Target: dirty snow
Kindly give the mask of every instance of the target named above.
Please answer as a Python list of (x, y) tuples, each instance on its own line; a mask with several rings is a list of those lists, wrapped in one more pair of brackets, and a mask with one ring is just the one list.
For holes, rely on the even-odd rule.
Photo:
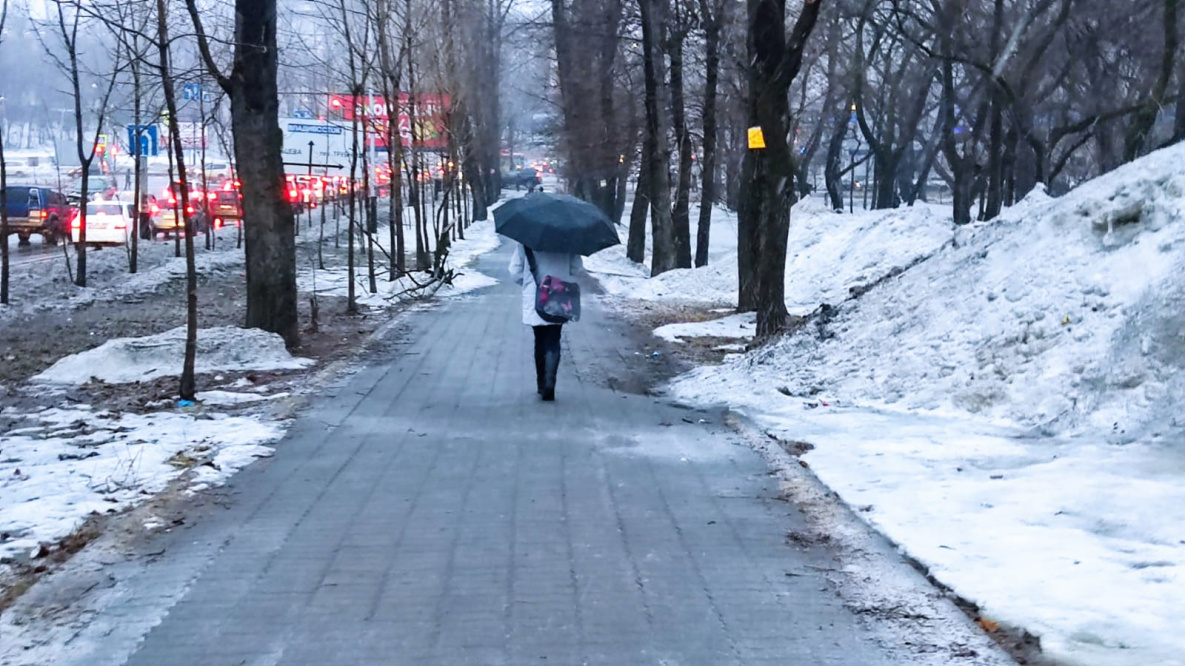
[[(691, 404), (727, 403), (779, 437), (816, 446), (803, 457), (825, 484), (955, 591), (979, 605), (986, 618), (1033, 632), (1049, 655), (1071, 664), (1118, 666), (1184, 662), (1185, 619), (1178, 610), (1185, 593), (1185, 466), (1177, 449), (1185, 430), (1185, 146), (1168, 148), (1053, 200), (1039, 190), (992, 222), (953, 230), (948, 213), (934, 206), (840, 216), (809, 200), (794, 207), (787, 275), (787, 306), (802, 315), (826, 303), (837, 307), (783, 340), (677, 379), (671, 394)], [(735, 290), (735, 268), (720, 266), (699, 284), (685, 280), (679, 291), (615, 274), (602, 279), (609, 291), (637, 298), (688, 299)], [(619, 274), (643, 269), (608, 259), (595, 267)]]
[(699, 322), (669, 324), (658, 328), (654, 331), (655, 335), (670, 342), (681, 343), (686, 338), (711, 337), (718, 338), (747, 339), (753, 337), (756, 329), (756, 316), (752, 313), (743, 313), (722, 318)]
[[(81, 385), (95, 379), (109, 383), (128, 383), (180, 375), (185, 344), (186, 327), (178, 327), (160, 334), (145, 337), (112, 339), (93, 349), (65, 357), (32, 379), (37, 383)], [(283, 340), (279, 335), (260, 330), (231, 327), (219, 327), (198, 330), (195, 369), (197, 373), (245, 370), (293, 370), (313, 365), (313, 360), (293, 357), (286, 350)]]
[[(123, 510), (158, 492), (187, 469), (197, 470), (196, 480), (208, 485), (216, 484), (256, 458), (272, 454), (267, 444), (282, 437), (284, 424), (263, 422), (259, 418), (169, 411), (148, 414), (112, 413), (81, 406), (51, 409), (22, 418), (19, 427), (0, 437), (0, 532), (8, 535), (0, 543), (0, 557), (31, 557), (41, 542), (51, 542), (66, 536), (90, 514)], [(8, 410), (3, 416), (10, 419), (20, 416)]]

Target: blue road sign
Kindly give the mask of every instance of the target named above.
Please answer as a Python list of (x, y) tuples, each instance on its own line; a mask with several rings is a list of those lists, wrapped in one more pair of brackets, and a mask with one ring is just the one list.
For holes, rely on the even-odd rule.
[(134, 146), (139, 143), (139, 154), (143, 156), (157, 157), (159, 153), (158, 129), (156, 125), (140, 125), (137, 132), (137, 127), (131, 123), (126, 126), (127, 132), (129, 149), (134, 150)]
[(188, 83), (183, 88), (183, 100), (195, 100), (200, 98), (202, 94), (202, 85), (194, 83)]
[(306, 109), (300, 109), (293, 111), (292, 118), (305, 119), (311, 119), (315, 118), (314, 114), (310, 111)]

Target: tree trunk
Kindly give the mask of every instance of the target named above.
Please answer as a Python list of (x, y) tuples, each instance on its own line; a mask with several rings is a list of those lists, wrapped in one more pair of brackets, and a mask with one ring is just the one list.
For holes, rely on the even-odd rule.
[(670, 63), (670, 81), (672, 108), (672, 117), (679, 157), (676, 190), (672, 218), (674, 233), (676, 267), (681, 268), (691, 268), (692, 264), (690, 233), (689, 207), (692, 161), (692, 144), (686, 121), (683, 65), (684, 37), (680, 35), (671, 40)]
[(749, 305), (757, 311), (757, 337), (768, 337), (783, 331), (788, 315), (785, 305), (784, 284), (790, 212), (793, 201), (793, 160), (787, 138), (790, 122), (788, 91), (800, 69), (806, 42), (817, 21), (822, 0), (807, 1), (788, 41), (785, 31), (785, 0), (748, 0), (749, 91), (748, 95), (749, 125), (762, 128), (766, 145), (764, 149), (748, 151), (744, 156), (742, 178), (745, 190), (738, 215), (740, 231), (738, 240), (741, 257), (738, 301), (742, 307)]
[(140, 151), (139, 129), (142, 121), (141, 81), (138, 56), (129, 50), (129, 55), (133, 79), (133, 107), (134, 145), (130, 146), (134, 160), (134, 213), (135, 219), (133, 224), (131, 242), (131, 251), (129, 259), (129, 273), (134, 274), (138, 272), (138, 243), (144, 218), (142, 207), (144, 196), (142, 189), (142, 167), (143, 157)]
[[(0, 305), (9, 305), (9, 274), (10, 262), (8, 242), (9, 231), (7, 205), (7, 172), (4, 162), (4, 132), (0, 131)], [(0, 29), (4, 22), (0, 21)], [(5, 2), (5, 11), (7, 6)]]
[(649, 155), (651, 151), (647, 139), (643, 148), (638, 179), (631, 210), (627, 246), (627, 258), (636, 263), (642, 264), (645, 259), (646, 227), (647, 217), (650, 206), (650, 181), (651, 175)]
[(705, 83), (703, 117), (703, 148), (701, 201), (698, 220), (695, 259), (695, 267), (705, 267), (709, 261), (711, 218), (716, 196), (717, 170), (717, 100), (720, 58), (719, 53), (721, 27), (723, 19), (724, 2), (717, 3), (715, 10), (709, 19), (706, 1), (702, 12), (705, 16)]
[(299, 345), (296, 274), (294, 215), (286, 194), (282, 147), (282, 133), (278, 123), (276, 0), (236, 0), (236, 47), (229, 92), (235, 155), (240, 178), (244, 219), (249, 222), (243, 225), (246, 260), (247, 297), (246, 326), (280, 334), (291, 349)]
[(832, 210), (840, 211), (844, 209), (842, 186), (842, 170), (843, 146), (847, 133), (849, 113), (846, 104), (833, 118), (834, 129), (828, 145), (827, 158), (824, 171), (825, 186)]
[(195, 366), (196, 358), (197, 328), (197, 284), (194, 239), (194, 223), (190, 210), (188, 177), (185, 167), (183, 146), (180, 136), (174, 82), (171, 72), (170, 53), (171, 45), (167, 24), (167, 9), (166, 0), (157, 0), (157, 31), (161, 81), (165, 101), (169, 114), (169, 143), (178, 168), (179, 191), (177, 195), (182, 216), (185, 241), (187, 311), (186, 324), (186, 339), (183, 366), (179, 387), (179, 397), (183, 400), (194, 401), (196, 394)]
[(660, 101), (663, 97), (660, 67), (663, 58), (660, 46), (663, 9), (659, 5), (666, 0), (639, 0), (642, 18), (644, 75), (646, 91), (645, 96), (647, 139), (650, 150), (649, 159), (650, 175), (649, 190), (651, 207), (652, 251), (651, 277), (656, 276), (677, 267), (675, 235), (671, 218), (669, 161), (665, 116)]

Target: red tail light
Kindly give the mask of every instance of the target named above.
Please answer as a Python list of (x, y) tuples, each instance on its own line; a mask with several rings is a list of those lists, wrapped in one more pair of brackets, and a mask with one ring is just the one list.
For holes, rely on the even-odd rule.
[(195, 210), (193, 206), (187, 206), (186, 211), (189, 214), (193, 214)]
[(127, 225), (126, 221), (122, 220), (118, 221), (115, 225), (115, 228), (118, 229), (122, 230), (127, 229)]
[(154, 204), (151, 204), (150, 209), (151, 215), (155, 215), (159, 214), (160, 210), (158, 205)]
[(71, 224), (71, 228), (74, 230), (81, 230), (81, 219), (77, 216), (72, 219)]
[(48, 218), (48, 211), (43, 210), (40, 212), (40, 216), (43, 220), (44, 219)]
[(214, 221), (214, 227), (217, 231), (217, 229), (221, 229), (223, 225), (223, 220), (220, 218), (215, 218)]

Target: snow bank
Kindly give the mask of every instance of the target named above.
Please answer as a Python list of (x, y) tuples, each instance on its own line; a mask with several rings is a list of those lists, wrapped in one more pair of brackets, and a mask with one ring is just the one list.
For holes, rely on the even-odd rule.
[[(793, 314), (806, 314), (822, 303), (837, 303), (847, 298), (853, 289), (864, 287), (892, 271), (903, 269), (952, 240), (953, 230), (948, 210), (923, 204), (907, 209), (884, 211), (860, 211), (855, 214), (836, 214), (817, 199), (806, 199), (795, 206), (792, 212), (785, 284), (787, 305)], [(624, 246), (614, 246), (588, 259), (586, 267), (610, 294), (643, 300), (679, 300), (735, 306), (739, 278), (737, 266), (737, 220), (735, 214), (719, 209), (714, 209), (708, 267), (673, 270), (649, 280), (647, 269), (626, 259)], [(629, 229), (621, 228), (622, 242), (626, 241)]]
[(205, 484), (217, 484), (256, 458), (272, 455), (266, 444), (282, 437), (283, 424), (264, 422), (252, 417), (204, 416), (173, 412), (149, 414), (118, 414), (75, 408), (47, 410), (30, 417), (34, 423), (3, 435), (0, 440), (0, 532), (9, 535), (0, 542), (0, 557), (31, 555), (39, 543), (64, 538), (92, 512), (100, 514), (134, 505), (158, 492), (187, 469), (197, 470), (196, 479)]
[(702, 322), (684, 323), (679, 323), (663, 326), (655, 330), (655, 335), (671, 342), (683, 342), (683, 338), (710, 337), (740, 339), (752, 338), (756, 329), (756, 317), (754, 313), (746, 313)]
[(901, 409), (955, 410), (1037, 427), (1043, 433), (1098, 432), (1105, 429), (1112, 441), (1125, 442), (1183, 432), (1174, 408), (1185, 404), (1185, 383), (1179, 371), (1185, 366), (1185, 274), (1185, 225), (1179, 220), (1185, 199), (1185, 148), (1164, 151), (1088, 184), (1057, 201), (1038, 193), (1008, 211), (996, 222), (966, 230), (954, 246), (840, 309), (835, 319), (751, 355), (735, 375), (739, 378), (753, 375), (785, 387), (795, 395), (830, 392), (849, 401)]
[[(1178, 448), (1185, 428), (1185, 161), (1185, 145), (1164, 150), (1084, 185), (1057, 201), (1037, 192), (990, 223), (962, 229), (948, 246), (933, 224), (934, 210), (900, 211), (896, 223), (923, 231), (890, 236), (926, 240), (934, 255), (784, 339), (716, 368), (699, 369), (674, 383), (672, 394), (693, 404), (727, 402), (786, 439), (810, 441), (817, 447), (805, 457), (824, 482), (958, 593), (979, 604), (986, 616), (1039, 634), (1046, 652), (1069, 663), (1099, 665), (1178, 663), (1185, 652), (1185, 618), (1178, 610), (1185, 593), (1184, 467)], [(837, 303), (841, 284), (856, 286), (854, 254), (830, 251), (798, 266), (803, 284), (819, 283), (820, 302)], [(897, 258), (866, 271), (871, 280), (908, 254), (894, 248)], [(879, 249), (874, 232), (858, 255), (871, 258)]]
[[(179, 327), (160, 334), (145, 337), (112, 339), (93, 349), (65, 357), (43, 372), (33, 378), (33, 382), (78, 385), (95, 379), (109, 383), (128, 383), (180, 375), (184, 354), (186, 327)], [(196, 372), (263, 370), (289, 370), (303, 368), (313, 364), (313, 360), (292, 357), (288, 352), (280, 335), (256, 329), (245, 329), (234, 327), (199, 329), (197, 340)]]

